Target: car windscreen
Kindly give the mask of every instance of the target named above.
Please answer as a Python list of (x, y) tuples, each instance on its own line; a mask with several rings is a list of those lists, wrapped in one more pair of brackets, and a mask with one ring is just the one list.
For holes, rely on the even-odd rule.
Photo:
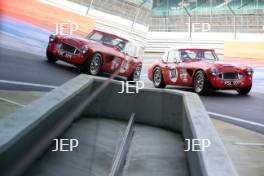
[(90, 39), (90, 40), (99, 41), (109, 45), (114, 46), (121, 50), (123, 50), (125, 46), (126, 42), (120, 38), (119, 38), (115, 36), (109, 35), (103, 33), (97, 32), (95, 32), (91, 34), (86, 37)]
[(218, 59), (216, 55), (214, 52), (215, 51), (209, 50), (181, 50), (180, 52), (180, 56), (182, 61), (187, 60), (207, 60), (214, 61), (218, 60)]

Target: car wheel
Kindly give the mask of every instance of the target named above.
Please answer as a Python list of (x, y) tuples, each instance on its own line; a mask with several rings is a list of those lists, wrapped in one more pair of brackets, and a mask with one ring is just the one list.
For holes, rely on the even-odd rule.
[(140, 77), (141, 69), (142, 69), (142, 65), (140, 64), (138, 64), (135, 69), (131, 75), (128, 79), (128, 81), (139, 81)]
[(93, 58), (88, 59), (86, 64), (85, 65), (85, 72), (87, 72), (89, 74), (94, 75), (98, 75), (101, 69), (102, 63), (102, 58), (101, 54), (97, 53), (96, 53), (91, 57)]
[(47, 50), (46, 53), (47, 60), (52, 63), (55, 63), (57, 61), (56, 57)]
[(237, 89), (238, 94), (241, 95), (246, 95), (250, 92), (252, 85), (242, 88)]
[(199, 71), (195, 74), (194, 81), (194, 89), (196, 93), (201, 94), (205, 94), (209, 92), (209, 82), (205, 74), (201, 69), (200, 71)]
[(164, 88), (166, 85), (165, 86), (164, 82), (161, 70), (158, 66), (157, 68), (155, 68), (153, 76), (153, 83), (154, 87), (159, 88)]

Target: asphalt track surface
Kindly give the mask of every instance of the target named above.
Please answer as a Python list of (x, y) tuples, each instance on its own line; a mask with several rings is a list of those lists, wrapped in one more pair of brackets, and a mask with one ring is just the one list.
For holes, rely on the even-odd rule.
[[(0, 48), (0, 89), (11, 90), (26, 90), (49, 91), (53, 89), (80, 74), (81, 72), (75, 67), (60, 61), (55, 64), (51, 64), (47, 61), (45, 56), (31, 54), (26, 51), (25, 52), (8, 49)], [(200, 97), (211, 117), (232, 123), (264, 134), (264, 113), (263, 109), (264, 105), (264, 94), (252, 91), (248, 96), (240, 96), (234, 91), (218, 91), (208, 95)], [(153, 87), (151, 82), (146, 79), (146, 67), (143, 67), (142, 73), (146, 87)], [(185, 91), (193, 92), (193, 90), (189, 88), (175, 87), (167, 87), (170, 89), (184, 90)], [(144, 59), (148, 61), (148, 58)], [(31, 83), (29, 84), (23, 84), (25, 83)]]

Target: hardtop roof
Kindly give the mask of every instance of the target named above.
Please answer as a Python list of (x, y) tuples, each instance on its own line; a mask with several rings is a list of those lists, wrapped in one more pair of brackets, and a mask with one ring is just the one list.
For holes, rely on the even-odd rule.
[(167, 51), (178, 50), (199, 50), (210, 51), (214, 51), (214, 49), (212, 48), (205, 47), (195, 46), (185, 47), (176, 46), (172, 47), (168, 49), (167, 50)]
[(108, 31), (99, 29), (95, 29), (92, 31), (95, 31), (109, 35), (114, 36), (116, 37), (124, 40), (130, 42), (139, 47), (140, 45), (134, 40), (127, 35), (123, 33), (118, 33), (111, 31), (112, 32)]

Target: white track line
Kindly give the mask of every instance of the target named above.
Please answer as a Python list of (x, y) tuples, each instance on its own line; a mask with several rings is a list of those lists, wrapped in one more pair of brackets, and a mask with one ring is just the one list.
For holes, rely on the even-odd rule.
[(243, 123), (248, 124), (255, 126), (257, 126), (263, 128), (264, 128), (264, 124), (259, 123), (246, 120), (241, 119), (239, 118), (226, 115), (216, 113), (210, 112), (207, 113), (210, 115), (211, 115), (219, 117), (226, 119), (235, 121)]
[(5, 98), (1, 97), (0, 96), (0, 100), (13, 104), (14, 104), (21, 107), (25, 107), (25, 105), (19, 103)]
[(264, 143), (253, 143), (241, 142), (237, 142), (234, 144), (239, 145), (252, 146), (264, 146)]
[(58, 86), (47, 85), (34, 83), (24, 82), (16, 81), (4, 80), (0, 80), (0, 84), (1, 83), (11, 84), (20, 85), (28, 86), (37, 87), (52, 88), (53, 89), (57, 88)]

